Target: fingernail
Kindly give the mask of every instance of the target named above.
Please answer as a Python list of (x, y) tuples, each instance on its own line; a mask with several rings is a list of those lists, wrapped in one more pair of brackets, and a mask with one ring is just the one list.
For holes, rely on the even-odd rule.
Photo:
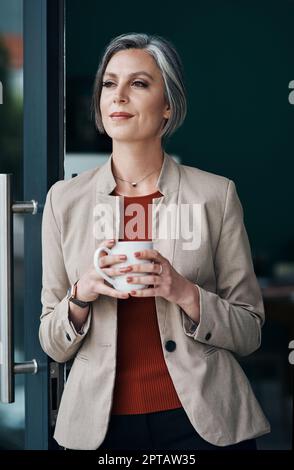
[(136, 295), (136, 291), (133, 290), (129, 293), (132, 295)]
[(130, 271), (131, 271), (132, 268), (130, 267), (122, 267), (121, 269), (120, 267), (120, 272), (125, 272), (123, 273)]
[(120, 254), (119, 259), (122, 260), (126, 259), (126, 255), (121, 255)]
[(135, 252), (134, 255), (135, 257), (139, 257), (140, 256), (140, 252)]

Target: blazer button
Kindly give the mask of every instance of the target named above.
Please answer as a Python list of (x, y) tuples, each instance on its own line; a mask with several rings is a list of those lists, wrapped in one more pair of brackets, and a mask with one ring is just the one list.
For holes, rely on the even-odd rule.
[(165, 347), (167, 351), (172, 352), (176, 349), (176, 343), (174, 341), (170, 340), (169, 340), (165, 343)]
[(67, 332), (66, 334), (66, 339), (67, 337), (68, 341), (71, 341), (71, 338), (69, 334)]
[(208, 341), (211, 337), (211, 333), (210, 332), (206, 334), (205, 339), (206, 340)]

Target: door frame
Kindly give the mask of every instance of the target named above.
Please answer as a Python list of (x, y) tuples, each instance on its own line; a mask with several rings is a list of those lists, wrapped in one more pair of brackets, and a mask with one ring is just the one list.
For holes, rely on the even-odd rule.
[(65, 0), (23, 0), (24, 73), (24, 104), (23, 147), (24, 201), (33, 199), (39, 202), (38, 215), (31, 217), (25, 217), (24, 226), (24, 335), (25, 361), (35, 357), (39, 366), (39, 372), (35, 375), (25, 375), (25, 449), (53, 449), (58, 447), (52, 437), (53, 429), (50, 417), (50, 365), (51, 361), (41, 348), (38, 335), (41, 311), (42, 263), (41, 231), (42, 213), (47, 192), (53, 183), (64, 178), (64, 79), (65, 59), (64, 36)]

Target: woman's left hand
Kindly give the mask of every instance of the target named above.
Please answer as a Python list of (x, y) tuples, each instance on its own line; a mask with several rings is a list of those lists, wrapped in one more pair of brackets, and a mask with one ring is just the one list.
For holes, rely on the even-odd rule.
[[(132, 296), (139, 297), (143, 297), (160, 296), (171, 302), (179, 304), (184, 300), (187, 288), (191, 283), (178, 273), (171, 265), (168, 260), (161, 255), (157, 250), (151, 249), (146, 249), (134, 254), (139, 259), (151, 260), (151, 263), (134, 264), (127, 266), (132, 268), (131, 272), (127, 272), (127, 282), (137, 284), (141, 284), (150, 285), (150, 287), (137, 290), (130, 293)], [(149, 273), (145, 275), (136, 276), (136, 273), (145, 273)], [(139, 257), (135, 254), (139, 252)]]

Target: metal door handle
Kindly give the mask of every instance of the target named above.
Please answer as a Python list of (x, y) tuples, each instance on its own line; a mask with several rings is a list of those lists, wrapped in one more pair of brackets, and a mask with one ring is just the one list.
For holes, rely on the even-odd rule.
[(0, 174), (0, 212), (1, 216), (0, 231), (0, 401), (3, 403), (12, 403), (14, 400), (14, 374), (27, 373), (37, 374), (38, 370), (38, 365), (35, 359), (21, 363), (14, 363), (13, 321), (13, 213), (30, 213), (34, 215), (38, 212), (38, 204), (35, 200), (22, 202), (12, 202), (12, 174)]

